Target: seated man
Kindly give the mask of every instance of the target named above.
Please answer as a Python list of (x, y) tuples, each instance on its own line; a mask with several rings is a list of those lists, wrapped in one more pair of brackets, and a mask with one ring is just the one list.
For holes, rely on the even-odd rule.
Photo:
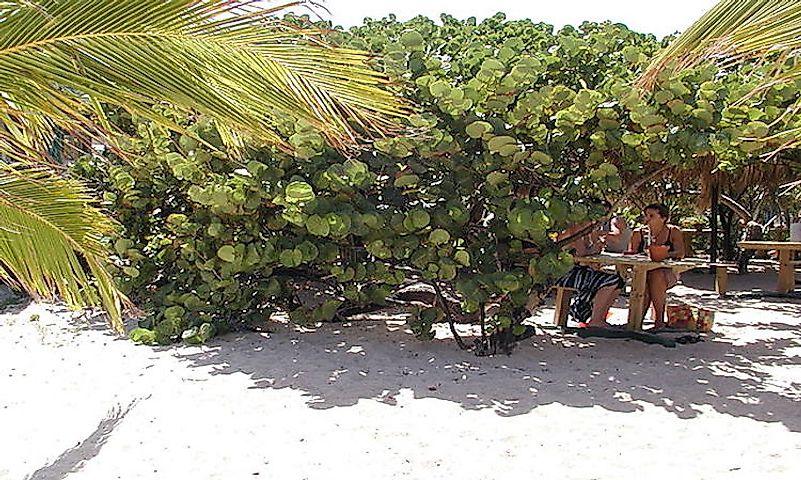
[(628, 226), (624, 217), (620, 216), (614, 216), (610, 223), (610, 231), (605, 236), (605, 249), (607, 252), (618, 253), (624, 253), (628, 248), (631, 236), (632, 236), (632, 229)]
[[(582, 324), (598, 327), (610, 327), (606, 320), (609, 309), (617, 298), (625, 284), (623, 279), (620, 275), (577, 264), (563, 277), (557, 281), (557, 285), (574, 289), (576, 290), (569, 312), (572, 318)], [(576, 239), (567, 246), (570, 252), (575, 256), (585, 256), (599, 253), (603, 248), (604, 244), (601, 238), (602, 233), (597, 227), (588, 233)], [(574, 226), (560, 234), (560, 238), (567, 238), (587, 227), (588, 223), (582, 223)]]
[[(740, 223), (743, 228), (741, 240), (746, 241), (758, 241), (763, 239), (764, 226), (755, 221), (750, 221), (746, 222), (740, 219)], [(746, 274), (748, 270), (748, 263), (755, 253), (753, 250), (745, 249), (741, 249), (738, 255), (737, 260), (738, 274)]]

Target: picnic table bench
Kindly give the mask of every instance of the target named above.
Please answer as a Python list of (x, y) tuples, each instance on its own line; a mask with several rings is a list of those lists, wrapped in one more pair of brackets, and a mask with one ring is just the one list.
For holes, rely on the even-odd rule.
[(777, 286), (777, 292), (781, 294), (787, 294), (795, 288), (795, 270), (796, 266), (801, 265), (801, 261), (797, 261), (793, 260), (793, 253), (801, 250), (801, 242), (777, 241), (742, 241), (737, 243), (740, 248), (750, 250), (774, 250), (778, 251), (779, 267), (779, 274)]

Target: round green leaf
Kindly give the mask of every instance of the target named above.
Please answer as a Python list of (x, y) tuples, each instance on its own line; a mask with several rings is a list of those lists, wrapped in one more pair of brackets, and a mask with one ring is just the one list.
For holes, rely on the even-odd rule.
[(114, 247), (115, 251), (120, 255), (124, 255), (127, 251), (129, 249), (133, 247), (133, 243), (130, 239), (121, 238), (115, 241)]
[(156, 343), (155, 335), (153, 331), (148, 329), (142, 328), (136, 328), (131, 330), (128, 335), (130, 339), (136, 343), (142, 343), (140, 344), (150, 345)]
[(401, 44), (408, 48), (409, 47), (420, 47), (424, 43), (424, 39), (422, 35), (417, 31), (411, 30), (403, 33), (400, 38)]
[(518, 280), (514, 275), (510, 274), (505, 274), (500, 278), (495, 281), (496, 286), (503, 292), (512, 292), (520, 288), (520, 284)]
[(283, 266), (290, 267), (290, 268), (299, 266), (303, 261), (303, 253), (299, 249), (295, 248), (296, 249), (288, 249), (282, 250), (279, 256), (279, 260)]
[(235, 250), (233, 246), (229, 245), (225, 245), (220, 247), (217, 252), (217, 256), (222, 260), (228, 262), (234, 262), (235, 258)]
[(137, 278), (140, 274), (139, 270), (136, 268), (131, 266), (127, 266), (123, 268), (123, 272), (128, 276), (131, 278)]
[(314, 244), (308, 241), (304, 241), (295, 249), (301, 251), (302, 257), (303, 262), (309, 262), (315, 259), (319, 255), (319, 251), (318, 247)]
[(539, 151), (533, 151), (530, 156), (531, 160), (534, 164), (543, 165), (550, 165), (554, 162), (551, 156), (543, 152)]
[(341, 215), (334, 213), (328, 213), (325, 218), (328, 223), (331, 235), (340, 238), (345, 236), (350, 232), (351, 222), (349, 215)]
[(414, 210), (409, 213), (408, 217), (412, 226), (417, 230), (422, 229), (429, 225), (430, 221), (430, 215), (426, 211), (418, 209), (419, 210)]
[(397, 178), (395, 180), (393, 183), (394, 186), (400, 188), (411, 186), (418, 184), (420, 180), (419, 176), (412, 174), (408, 175), (404, 175)]
[(330, 231), (330, 227), (327, 219), (315, 214), (310, 216), (306, 221), (306, 228), (310, 234), (322, 237), (329, 235)]
[(432, 95), (439, 98), (444, 96), (449, 95), (451, 88), (447, 82), (439, 80), (430, 85), (429, 89)]
[(429, 242), (430, 242), (436, 245), (447, 243), (450, 239), (450, 235), (449, 232), (443, 229), (434, 229), (429, 235)]
[(492, 132), (492, 125), (487, 122), (481, 121), (476, 121), (471, 123), (466, 127), (465, 132), (472, 138), (480, 138), (487, 133)]
[(288, 184), (286, 188), (286, 195), (287, 201), (294, 202), (307, 202), (313, 200), (315, 196), (313, 189), (307, 182), (295, 181)]
[(492, 58), (489, 58), (483, 61), (481, 68), (484, 70), (493, 71), (504, 71), (506, 67), (501, 61)]
[(509, 145), (517, 145), (516, 139), (510, 136), (495, 136), (489, 140), (487, 144), (490, 151), (495, 152), (499, 152), (502, 147)]

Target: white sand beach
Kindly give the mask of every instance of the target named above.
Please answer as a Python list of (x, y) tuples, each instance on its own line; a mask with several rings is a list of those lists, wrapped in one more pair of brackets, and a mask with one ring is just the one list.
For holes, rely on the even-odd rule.
[[(706, 341), (672, 348), (619, 339), (584, 339), (550, 330), (520, 343), (511, 356), (478, 357), (463, 351), (443, 332), (435, 342), (418, 342), (396, 317), (325, 325), (311, 333), (277, 324), (271, 333), (235, 333), (216, 338), (204, 346), (146, 347), (115, 337), (99, 319), (85, 320), (57, 307), (32, 304), (8, 309), (0, 317), (0, 480), (202, 479), (507, 479), (540, 478), (587, 479), (655, 478), (688, 479), (796, 479), (801, 477), (801, 300), (770, 298), (719, 298), (710, 291), (711, 275), (689, 274), (673, 293), (717, 310), (716, 327)], [(731, 288), (741, 291), (754, 285), (773, 287), (775, 272), (732, 277)], [(616, 322), (625, 319), (625, 299), (614, 309)], [(548, 322), (553, 310), (545, 309), (537, 321)]]

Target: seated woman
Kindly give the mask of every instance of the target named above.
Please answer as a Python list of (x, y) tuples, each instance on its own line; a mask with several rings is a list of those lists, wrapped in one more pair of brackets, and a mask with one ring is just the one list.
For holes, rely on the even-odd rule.
[[(629, 250), (638, 253), (647, 253), (648, 245), (664, 245), (668, 247), (667, 258), (681, 259), (686, 255), (686, 249), (683, 234), (680, 228), (669, 224), (669, 211), (663, 204), (652, 204), (645, 207), (644, 212), (646, 227), (634, 231), (632, 235)], [(678, 275), (671, 268), (661, 268), (647, 272), (646, 288), (644, 306), (653, 305), (653, 317), (656, 329), (666, 327), (665, 317), (666, 297), (666, 291), (676, 285), (678, 281)], [(644, 317), (646, 312), (642, 312)]]
[[(576, 265), (563, 277), (557, 281), (557, 285), (574, 289), (577, 291), (573, 298), (569, 312), (571, 317), (578, 322), (597, 327), (610, 327), (606, 320), (609, 309), (625, 285), (624, 280), (617, 274), (609, 273), (583, 265)], [(596, 254), (602, 250), (604, 243), (601, 237), (602, 233), (597, 228), (578, 238), (568, 245), (569, 251), (576, 256), (582, 256)], [(589, 223), (584, 223), (575, 226), (561, 233), (560, 238), (566, 238), (578, 232), (586, 227)]]

